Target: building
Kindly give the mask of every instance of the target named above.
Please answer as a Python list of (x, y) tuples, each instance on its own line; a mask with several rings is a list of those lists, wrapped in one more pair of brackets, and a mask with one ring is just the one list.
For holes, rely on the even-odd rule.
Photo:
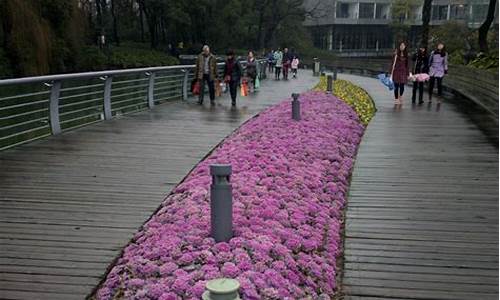
[[(391, 17), (392, 6), (395, 1), (387, 0), (305, 0), (305, 9), (311, 13), (304, 23), (310, 30), (316, 47), (342, 53), (382, 53), (395, 48), (395, 42), (390, 24), (394, 22), (399, 22), (409, 27), (409, 42), (413, 45), (417, 43), (422, 21), (422, 12), (423, 0), (407, 1), (413, 4), (408, 14), (395, 18)], [(465, 22), (470, 28), (478, 28), (486, 17), (490, 0), (433, 0), (430, 26), (437, 26), (449, 21)], [(498, 13), (495, 18), (495, 24), (498, 24)]]

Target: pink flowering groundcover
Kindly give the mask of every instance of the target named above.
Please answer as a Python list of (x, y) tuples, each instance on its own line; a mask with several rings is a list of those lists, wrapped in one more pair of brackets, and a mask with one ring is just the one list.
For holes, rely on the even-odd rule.
[[(207, 280), (223, 277), (235, 278), (241, 283), (240, 294), (243, 299), (311, 299), (332, 297), (336, 289), (336, 264), (341, 251), (341, 218), (347, 195), (349, 180), (355, 157), (364, 129), (354, 110), (336, 97), (320, 92), (307, 92), (300, 96), (302, 121), (291, 120), (291, 103), (290, 98), (266, 110), (243, 125), (222, 143), (185, 178), (164, 201), (155, 215), (143, 225), (111, 269), (95, 295), (96, 299), (200, 299)], [(227, 243), (215, 243), (210, 236), (210, 183), (209, 165), (216, 163), (232, 164), (231, 182), (233, 189), (233, 221), (234, 237)]]

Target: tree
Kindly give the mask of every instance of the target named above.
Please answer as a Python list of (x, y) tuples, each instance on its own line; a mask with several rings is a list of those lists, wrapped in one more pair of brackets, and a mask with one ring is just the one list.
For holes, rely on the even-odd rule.
[(424, 0), (424, 2), (422, 10), (422, 31), (421, 38), (420, 47), (426, 47), (428, 46), (429, 34), (429, 25), (431, 16), (432, 4), (432, 0)]
[(390, 26), (392, 27), (396, 41), (406, 41), (408, 37), (408, 33), (410, 26), (406, 21), (410, 16), (413, 10), (416, 5), (416, 0), (394, 0), (391, 7), (391, 12), (392, 20)]
[(494, 19), (496, 8), (496, 0), (490, 0), (487, 16), (484, 22), (480, 27), (478, 31), (479, 35), (478, 39), (480, 51), (485, 53), (488, 52), (488, 43), (487, 39), (488, 35), (488, 32)]

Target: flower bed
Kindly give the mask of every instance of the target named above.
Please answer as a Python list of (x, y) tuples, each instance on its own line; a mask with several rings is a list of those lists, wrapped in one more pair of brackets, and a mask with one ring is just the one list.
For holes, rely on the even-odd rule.
[[(376, 109), (373, 101), (369, 94), (363, 89), (346, 80), (336, 80), (334, 83), (334, 87), (333, 94), (341, 99), (351, 106), (357, 113), (364, 125), (367, 125), (375, 114)], [(327, 87), (327, 81), (326, 76), (320, 76), (320, 82), (315, 86), (314, 90), (321, 91), (326, 91)]]
[[(341, 100), (321, 92), (309, 92), (301, 95), (302, 120), (298, 122), (291, 120), (291, 105), (289, 99), (268, 109), (245, 124), (228, 138), (191, 172), (164, 201), (161, 208), (143, 227), (125, 249), (122, 256), (111, 270), (95, 296), (99, 299), (200, 299), (207, 280), (224, 276), (238, 279), (241, 285), (240, 292), (243, 299), (300, 299), (310, 296), (314, 298), (322, 294), (332, 296), (336, 287), (336, 259), (340, 253), (341, 214), (347, 197), (348, 182), (355, 156), (364, 128), (355, 112)], [(231, 181), (233, 188), (233, 221), (234, 237), (227, 243), (215, 243), (210, 234), (209, 192), (211, 180), (208, 166), (214, 163), (231, 163), (233, 170)]]

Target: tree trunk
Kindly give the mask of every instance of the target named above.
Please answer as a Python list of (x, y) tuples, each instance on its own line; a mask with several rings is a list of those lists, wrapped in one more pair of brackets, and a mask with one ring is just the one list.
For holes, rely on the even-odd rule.
[(424, 0), (424, 3), (422, 11), (422, 32), (420, 46), (422, 47), (426, 47), (428, 46), (429, 34), (429, 25), (431, 16), (432, 0)]
[(116, 45), (119, 46), (120, 42), (119, 41), (117, 23), (115, 3), (115, 0), (111, 0), (111, 12), (113, 20), (113, 38)]
[(479, 35), (478, 39), (480, 51), (484, 53), (488, 52), (488, 43), (487, 38), (488, 32), (494, 19), (496, 7), (496, 0), (490, 0), (488, 11), (488, 13), (486, 19), (479, 29)]

